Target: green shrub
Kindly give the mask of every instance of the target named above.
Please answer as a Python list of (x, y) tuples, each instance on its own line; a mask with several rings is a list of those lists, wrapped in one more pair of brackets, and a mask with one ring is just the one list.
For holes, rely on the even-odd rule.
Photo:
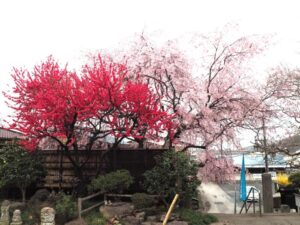
[(202, 214), (201, 212), (192, 210), (190, 209), (182, 209), (180, 212), (180, 216), (184, 221), (188, 222), (189, 225), (208, 225), (210, 224), (218, 221), (216, 217), (212, 215), (206, 214)]
[(21, 216), (23, 223), (23, 225), (34, 225), (39, 224), (39, 218), (35, 216), (35, 212), (34, 214), (30, 209), (25, 209), (27, 210), (22, 211)]
[(156, 201), (154, 197), (149, 195), (145, 193), (137, 193), (133, 194), (131, 199), (133, 204), (136, 210), (137, 209), (142, 209), (149, 208), (155, 205), (156, 203)]
[(116, 170), (118, 171), (111, 172), (105, 175), (101, 175), (94, 179), (92, 181), (88, 188), (89, 188), (89, 191), (101, 191), (104, 193), (113, 192), (117, 193), (121, 193), (125, 190), (129, 188), (129, 187), (133, 182), (133, 178), (130, 174), (128, 170)]
[(191, 160), (189, 156), (182, 152), (176, 152), (173, 150), (169, 150), (160, 155), (155, 158), (156, 162), (156, 166), (152, 169), (145, 172), (144, 175), (145, 179), (144, 186), (148, 193), (166, 197), (166, 199), (169, 203), (177, 192), (180, 196), (180, 201), (182, 205), (189, 206), (193, 197), (197, 197), (197, 187), (201, 184), (197, 177), (198, 168), (195, 162)]
[(294, 172), (296, 173), (291, 174), (288, 178), (289, 181), (293, 186), (300, 187), (300, 172)]
[(95, 211), (92, 211), (90, 212), (83, 217), (85, 221), (88, 225), (105, 225), (105, 220), (99, 212)]
[(59, 197), (55, 204), (55, 208), (57, 215), (61, 220), (65, 222), (70, 220), (76, 217), (77, 210), (75, 201), (71, 195), (65, 195), (63, 192)]

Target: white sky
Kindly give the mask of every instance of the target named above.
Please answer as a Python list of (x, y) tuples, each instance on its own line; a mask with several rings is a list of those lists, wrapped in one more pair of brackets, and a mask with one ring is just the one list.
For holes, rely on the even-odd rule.
[[(300, 31), (299, 27), (300, 19), (300, 1), (284, 0), (197, 0), (184, 0), (180, 1), (170, 0), (151, 0), (147, 1), (141, 0), (109, 0), (105, 1), (97, 0), (34, 0), (0, 0), (0, 91), (7, 90), (7, 84), (11, 82), (10, 73), (12, 67), (26, 66), (30, 68), (51, 54), (62, 63), (68, 62), (72, 66), (78, 65), (85, 52), (104, 48), (108, 49), (116, 46), (125, 39), (143, 31), (150, 32), (161, 31), (167, 36), (176, 38), (188, 32), (199, 32), (208, 33), (229, 23), (238, 23), (242, 34), (275, 34), (275, 44), (266, 55), (262, 63), (268, 66), (275, 66), (281, 63), (295, 65), (300, 61)], [(0, 117), (6, 117), (10, 112), (4, 102), (4, 96), (0, 95)]]

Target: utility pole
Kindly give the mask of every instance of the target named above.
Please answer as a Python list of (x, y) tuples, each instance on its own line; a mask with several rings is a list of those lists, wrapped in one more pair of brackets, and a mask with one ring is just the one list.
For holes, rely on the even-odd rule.
[(264, 159), (265, 163), (265, 172), (267, 173), (269, 172), (268, 157), (267, 141), (266, 136), (266, 132), (265, 119), (263, 116), (262, 121), (263, 137), (263, 147), (265, 155)]

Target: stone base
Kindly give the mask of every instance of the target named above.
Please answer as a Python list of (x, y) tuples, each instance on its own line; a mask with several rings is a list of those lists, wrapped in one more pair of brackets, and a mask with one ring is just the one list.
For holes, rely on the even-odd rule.
[(284, 213), (290, 213), (290, 209), (289, 205), (282, 204), (280, 207), (281, 212)]
[(0, 221), (0, 225), (9, 225), (9, 221)]
[(0, 225), (9, 225), (9, 221), (0, 221)]

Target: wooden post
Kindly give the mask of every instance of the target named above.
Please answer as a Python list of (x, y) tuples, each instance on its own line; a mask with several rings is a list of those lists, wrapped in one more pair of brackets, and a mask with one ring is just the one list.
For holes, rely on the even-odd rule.
[(261, 203), (261, 194), (259, 191), (259, 210), (260, 216), (262, 216), (262, 212)]
[(179, 195), (177, 194), (176, 194), (171, 204), (167, 213), (165, 217), (162, 225), (166, 225), (169, 218), (175, 206), (176, 202), (178, 199)]
[(236, 204), (237, 199), (236, 194), (237, 196), (236, 191), (235, 189), (235, 196), (234, 209), (234, 214), (238, 213), (237, 212), (237, 202)]
[(59, 150), (59, 154), (60, 160), (59, 165), (59, 190), (62, 190), (63, 174), (63, 150), (60, 146), (58, 152)]
[(82, 203), (82, 199), (80, 198), (78, 198), (78, 218), (81, 219)]
[(252, 193), (253, 191), (252, 195), (253, 193), (253, 211), (255, 215), (255, 191), (252, 187)]

